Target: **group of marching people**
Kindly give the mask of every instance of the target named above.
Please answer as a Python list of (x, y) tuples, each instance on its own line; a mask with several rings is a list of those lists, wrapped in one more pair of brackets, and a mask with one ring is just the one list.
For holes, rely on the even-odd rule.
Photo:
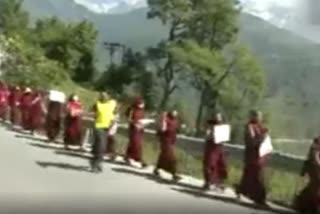
[(63, 139), (66, 149), (69, 149), (69, 145), (77, 145), (83, 151), (82, 122), (83, 107), (77, 95), (71, 95), (66, 103), (62, 103), (49, 100), (49, 91), (32, 89), (28, 87), (22, 87), (16, 86), (12, 87), (8, 87), (4, 82), (0, 82), (0, 118), (4, 121), (9, 120), (14, 128), (17, 127), (21, 127), (23, 131), (29, 132), (31, 134), (45, 134), (47, 137), (49, 142), (56, 142), (56, 141), (60, 134), (62, 127), (64, 127)]
[[(78, 145), (80, 150), (84, 150), (84, 133), (83, 122), (84, 110), (78, 96), (74, 94), (70, 96), (65, 104), (48, 100), (48, 92), (17, 87), (9, 87), (4, 83), (0, 81), (0, 118), (5, 121), (8, 115), (13, 126), (20, 126), (25, 130), (34, 133), (44, 129), (49, 142), (55, 142), (59, 135), (63, 119), (64, 123), (63, 139), (66, 150), (71, 145)], [(263, 123), (262, 113), (258, 111), (251, 111), (245, 129), (244, 140), (245, 144), (243, 173), (239, 183), (236, 187), (236, 193), (238, 197), (242, 195), (249, 198), (259, 205), (266, 206), (266, 199), (267, 193), (264, 178), (264, 169), (272, 153), (261, 155), (259, 151), (262, 144), (269, 135), (269, 130)], [(116, 157), (115, 136), (119, 118), (119, 107), (116, 101), (112, 99), (105, 93), (100, 93), (99, 97), (90, 112), (94, 118), (93, 132), (92, 153), (90, 164), (92, 172), (98, 173), (102, 172), (102, 164), (106, 153), (113, 161)], [(223, 190), (225, 181), (228, 177), (227, 157), (223, 143), (217, 143), (215, 137), (215, 127), (227, 124), (221, 113), (216, 113), (206, 123), (206, 132), (203, 159), (203, 172), (204, 182), (203, 189), (208, 190), (213, 186), (218, 190)], [(181, 178), (178, 174), (175, 148), (180, 127), (179, 116), (176, 110), (161, 113), (155, 121), (157, 125), (157, 135), (160, 145), (160, 150), (157, 163), (153, 172), (154, 176), (160, 176), (160, 169), (170, 173), (174, 181), (178, 182)], [(301, 175), (309, 175), (309, 183), (301, 193), (295, 199), (295, 208), (301, 213), (318, 213), (320, 205), (320, 137), (315, 139), (312, 145), (306, 162)], [(129, 166), (133, 161), (141, 163), (142, 168), (148, 167), (143, 158), (144, 127), (150, 123), (145, 123), (146, 117), (144, 99), (137, 97), (132, 103), (126, 113), (128, 124), (128, 143), (124, 159)]]
[[(259, 111), (254, 110), (249, 112), (249, 118), (245, 127), (244, 140), (245, 144), (243, 173), (239, 183), (236, 187), (237, 198), (244, 196), (250, 199), (260, 206), (264, 207), (268, 206), (266, 202), (267, 196), (267, 189), (264, 178), (264, 171), (272, 152), (270, 151), (261, 155), (260, 150), (262, 145), (270, 134), (269, 130), (263, 122), (263, 114)], [(208, 190), (213, 186), (218, 190), (223, 190), (225, 181), (228, 177), (227, 159), (223, 143), (217, 143), (215, 139), (215, 127), (227, 124), (221, 113), (217, 112), (207, 122), (203, 160), (203, 172), (204, 182), (203, 189)], [(160, 144), (160, 150), (157, 163), (153, 172), (155, 176), (159, 176), (161, 170), (171, 173), (174, 181), (179, 181), (180, 177), (177, 173), (177, 160), (175, 152), (175, 147), (180, 126), (177, 110), (161, 113), (158, 122), (158, 127), (157, 134)], [(309, 175), (309, 183), (298, 196), (294, 199), (294, 207), (299, 213), (308, 214), (320, 214), (320, 137), (315, 139), (312, 145), (306, 162), (302, 172), (301, 176)], [(140, 162), (142, 167), (147, 166), (142, 155), (144, 126), (141, 122), (144, 118), (144, 103), (142, 99), (137, 99), (128, 112), (129, 130), (129, 142), (125, 158), (128, 163), (132, 160)]]

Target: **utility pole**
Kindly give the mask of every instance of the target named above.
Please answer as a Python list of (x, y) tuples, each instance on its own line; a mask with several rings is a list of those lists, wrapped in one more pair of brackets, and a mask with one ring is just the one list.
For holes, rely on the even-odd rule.
[(109, 51), (110, 59), (110, 65), (113, 65), (114, 63), (114, 57), (115, 53), (119, 51), (119, 50), (122, 51), (122, 56), (124, 55), (126, 48), (126, 46), (122, 44), (119, 43), (105, 42), (104, 43), (105, 48)]

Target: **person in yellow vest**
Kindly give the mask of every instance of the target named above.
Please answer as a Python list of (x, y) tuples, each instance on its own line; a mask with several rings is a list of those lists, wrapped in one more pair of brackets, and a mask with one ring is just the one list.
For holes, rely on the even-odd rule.
[(100, 173), (103, 171), (102, 166), (103, 158), (105, 154), (107, 139), (107, 134), (109, 129), (113, 123), (114, 118), (115, 119), (117, 103), (115, 100), (109, 98), (106, 93), (101, 93), (98, 100), (93, 107), (93, 111), (95, 115), (93, 134), (94, 140), (92, 148), (92, 158), (90, 161), (91, 169), (93, 173)]

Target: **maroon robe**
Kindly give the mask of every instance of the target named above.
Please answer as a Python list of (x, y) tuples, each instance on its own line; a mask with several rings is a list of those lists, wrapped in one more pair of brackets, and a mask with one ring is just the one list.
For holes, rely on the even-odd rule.
[(179, 126), (179, 122), (177, 118), (169, 115), (165, 115), (162, 122), (163, 122), (163, 126), (159, 133), (158, 133), (160, 141), (160, 153), (157, 164), (157, 169), (162, 169), (174, 175), (176, 174), (177, 168), (177, 161), (175, 153), (175, 147)]
[[(64, 142), (65, 146), (71, 145), (75, 145), (82, 146), (82, 105), (80, 102), (76, 101), (69, 101), (66, 106), (67, 112), (67, 114), (65, 120)], [(75, 114), (72, 113), (75, 111), (79, 112)]]
[(5, 85), (2, 85), (0, 89), (0, 118), (3, 120), (7, 120), (7, 116), (9, 104), (9, 93), (10, 95), (9, 91)]
[(26, 130), (31, 130), (31, 123), (30, 125), (31, 118), (30, 120), (31, 114), (31, 109), (33, 97), (34, 96), (30, 93), (24, 93), (21, 99), (21, 103), (20, 107), (22, 119), (22, 127)]
[(63, 104), (56, 102), (49, 101), (48, 108), (48, 112), (46, 120), (46, 130), (49, 141), (54, 141), (58, 136), (60, 132), (61, 125), (61, 121), (62, 107)]
[(29, 123), (30, 125), (30, 129), (31, 131), (35, 131), (40, 129), (43, 127), (45, 118), (45, 104), (42, 96), (38, 93), (37, 92), (33, 98), (32, 103), (30, 109), (30, 113), (31, 117), (29, 117), (30, 121)]
[(300, 194), (296, 197), (295, 201), (294, 206), (297, 211), (301, 213), (319, 213), (320, 209), (320, 164), (318, 161), (320, 158), (320, 146), (319, 141), (317, 138), (314, 143), (311, 147), (309, 153), (308, 158), (302, 171), (301, 176), (303, 176), (307, 174), (309, 178), (309, 182), (307, 185)]
[(244, 168), (242, 178), (239, 185), (237, 189), (237, 194), (241, 194), (247, 197), (253, 201), (258, 204), (265, 204), (266, 200), (266, 189), (264, 181), (264, 168), (269, 158), (269, 155), (266, 155), (260, 158), (259, 152), (259, 148), (265, 137), (268, 131), (261, 123), (254, 122), (250, 122), (246, 127), (245, 132), (245, 141)]
[(129, 115), (129, 143), (127, 148), (126, 157), (127, 160), (130, 159), (140, 162), (142, 161), (142, 145), (144, 133), (144, 129), (139, 127), (139, 120), (143, 119), (144, 117), (144, 109), (141, 109), (137, 107), (133, 107), (130, 112)]
[[(218, 185), (223, 184), (224, 180), (226, 180), (228, 176), (227, 164), (227, 160), (224, 145), (222, 144), (216, 144), (212, 136), (210, 136), (207, 138), (204, 151), (203, 167), (203, 171), (205, 183), (207, 185)], [(209, 121), (210, 134), (211, 135), (215, 125), (219, 125), (220, 124), (214, 121)]]
[(13, 125), (20, 125), (21, 119), (21, 113), (20, 109), (21, 99), (22, 95), (20, 90), (16, 88), (15, 89), (11, 91), (9, 98), (10, 112), (10, 120)]

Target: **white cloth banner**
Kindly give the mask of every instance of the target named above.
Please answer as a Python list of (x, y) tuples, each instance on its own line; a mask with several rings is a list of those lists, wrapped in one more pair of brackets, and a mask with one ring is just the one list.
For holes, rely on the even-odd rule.
[(50, 89), (49, 96), (49, 100), (52, 101), (61, 103), (65, 103), (66, 99), (66, 97), (64, 93), (59, 91), (51, 90)]
[(218, 144), (219, 144), (230, 141), (231, 126), (227, 124), (223, 124), (225, 125), (218, 125), (214, 126), (214, 135), (215, 143)]
[(267, 135), (263, 142), (261, 144), (259, 150), (259, 156), (262, 157), (269, 154), (273, 152), (273, 145), (272, 147), (271, 137), (268, 135)]

